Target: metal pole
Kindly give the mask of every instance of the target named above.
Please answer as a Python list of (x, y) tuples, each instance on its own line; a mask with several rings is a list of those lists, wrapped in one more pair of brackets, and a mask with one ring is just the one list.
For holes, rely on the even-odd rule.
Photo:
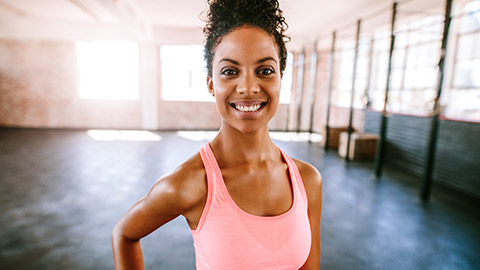
[(420, 197), (424, 200), (428, 200), (430, 196), (435, 155), (439, 129), (439, 103), (443, 87), (444, 71), (444, 67), (447, 49), (449, 32), (451, 20), (451, 16), (452, 0), (446, 0), (445, 16), (440, 60), (438, 64), (439, 74), (437, 88), (437, 95), (434, 102), (433, 114), (431, 118), (430, 135), (427, 148), (425, 168)]
[(369, 45), (368, 60), (367, 84), (366, 86), (362, 97), (362, 101), (364, 101), (362, 109), (363, 109), (363, 114), (362, 123), (360, 124), (360, 128), (361, 132), (364, 132), (367, 119), (367, 113), (371, 106), (371, 99), (369, 94), (371, 86), (372, 73), (373, 65), (373, 56), (375, 40), (374, 37), (372, 37)]
[(370, 42), (369, 55), (368, 75), (367, 76), (367, 84), (364, 93), (364, 97), (366, 100), (365, 109), (368, 109), (371, 105), (371, 99), (369, 93), (371, 86), (372, 71), (373, 69), (372, 64), (373, 66), (373, 56), (375, 40), (373, 36)]
[(298, 78), (298, 88), (296, 92), (297, 92), (297, 103), (296, 101), (297, 107), (297, 132), (300, 132), (301, 126), (301, 117), (303, 101), (303, 91), (304, 83), (303, 85), (304, 75), (304, 71), (305, 53), (305, 49), (303, 49), (302, 53), (301, 53), (299, 61)]
[(353, 131), (353, 117), (354, 103), (355, 89), (355, 85), (357, 69), (358, 57), (359, 43), (361, 27), (361, 20), (358, 20), (357, 23), (356, 39), (354, 57), (354, 62), (352, 80), (352, 86), (350, 103), (349, 124), (347, 132), (348, 132), (346, 159), (346, 161), (350, 161), (349, 152), (350, 152), (351, 142), (350, 144), (351, 139), (351, 135)]
[(328, 150), (329, 138), (329, 121), (330, 115), (331, 101), (331, 94), (333, 86), (333, 80), (334, 68), (335, 56), (336, 34), (334, 30), (332, 37), (332, 42), (330, 55), (329, 76), (329, 82), (327, 98), (327, 107), (326, 120), (325, 139), (325, 143), (324, 148)]
[(397, 2), (394, 2), (393, 5), (391, 27), (390, 45), (389, 54), (389, 58), (387, 75), (387, 79), (385, 93), (384, 106), (383, 106), (381, 122), (380, 126), (379, 139), (377, 147), (376, 157), (375, 162), (375, 175), (380, 178), (384, 159), (385, 146), (387, 126), (387, 114), (388, 94), (390, 86), (390, 82), (392, 63), (392, 58), (394, 49), (395, 41), (395, 36), (394, 32), (397, 9)]
[[(292, 62), (293, 60), (292, 69), (292, 81), (290, 89), (291, 97), (293, 96), (294, 82), (294, 69), (297, 58), (297, 54), (293, 53), (293, 55)], [(289, 132), (290, 114), (290, 110), (291, 104), (288, 104), (287, 109), (286, 122), (286, 126), (285, 131)]]
[(309, 142), (312, 142), (311, 137), (313, 136), (311, 136), (313, 132), (313, 124), (314, 112), (316, 97), (316, 87), (317, 67), (317, 60), (318, 56), (317, 47), (317, 41), (315, 41), (314, 44), (314, 48), (311, 59), (311, 75), (310, 73), (311, 81), (311, 89), (312, 93), (311, 94), (312, 98), (310, 104), (310, 118), (309, 129), (310, 137)]

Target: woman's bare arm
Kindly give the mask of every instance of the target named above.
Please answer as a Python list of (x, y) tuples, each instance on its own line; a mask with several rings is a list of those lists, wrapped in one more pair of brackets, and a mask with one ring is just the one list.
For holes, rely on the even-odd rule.
[(189, 212), (201, 205), (203, 200), (202, 195), (204, 191), (206, 195), (206, 186), (203, 182), (204, 175), (203, 166), (198, 170), (198, 166), (192, 166), (198, 164), (193, 157), (193, 160), (188, 161), (172, 174), (157, 181), (145, 197), (139, 200), (120, 220), (115, 226), (112, 233), (112, 244), (115, 266), (116, 269), (144, 269), (142, 250), (140, 244), (140, 239), (149, 234), (166, 223), (181, 215)]
[(115, 265), (116, 269), (144, 269), (143, 262), (143, 258), (139, 240), (152, 232), (164, 224), (178, 216), (182, 212), (181, 205), (178, 205), (176, 195), (174, 190), (169, 183), (169, 179), (161, 179), (154, 185), (148, 194), (137, 202), (120, 220), (113, 229), (112, 238), (112, 243)]

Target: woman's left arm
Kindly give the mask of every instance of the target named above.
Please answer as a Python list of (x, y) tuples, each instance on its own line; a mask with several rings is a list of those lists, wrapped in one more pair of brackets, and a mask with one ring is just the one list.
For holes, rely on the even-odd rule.
[(314, 167), (309, 164), (296, 160), (297, 166), (302, 177), (307, 195), (308, 201), (308, 213), (312, 236), (312, 243), (310, 253), (304, 265), (299, 269), (306, 270), (316, 270), (320, 269), (320, 256), (321, 252), (320, 229), (322, 206), (322, 178), (320, 173)]

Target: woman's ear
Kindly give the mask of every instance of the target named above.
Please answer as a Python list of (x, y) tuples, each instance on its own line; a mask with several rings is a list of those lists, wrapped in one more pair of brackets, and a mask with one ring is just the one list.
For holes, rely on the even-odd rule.
[(212, 95), (213, 96), (215, 97), (215, 94), (213, 85), (213, 81), (211, 77), (209, 76), (207, 76), (207, 84), (208, 90)]

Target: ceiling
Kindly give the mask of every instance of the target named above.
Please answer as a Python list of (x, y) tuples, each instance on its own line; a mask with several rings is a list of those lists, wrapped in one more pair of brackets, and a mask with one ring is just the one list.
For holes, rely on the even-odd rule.
[[(205, 24), (201, 19), (201, 13), (207, 9), (206, 0), (59, 0), (0, 0), (0, 32), (12, 33), (31, 30), (33, 36), (36, 25), (43, 23), (52, 27), (57, 28), (56, 32), (61, 33), (61, 25), (94, 25), (98, 27), (120, 25), (127, 25), (136, 31), (147, 32), (157, 29), (182, 29), (179, 33), (189, 34), (186, 30), (195, 31), (201, 34), (200, 28)], [(288, 34), (295, 40), (311, 41), (330, 34), (334, 29), (353, 29), (357, 20), (361, 18), (373, 18), (371, 14), (379, 14), (378, 18), (383, 17), (380, 23), (388, 27), (392, 0), (280, 0), (280, 4), (289, 25)], [(444, 0), (403, 0), (405, 10), (439, 12), (443, 10)], [(26, 21), (32, 22), (22, 27), (20, 25)], [(63, 31), (68, 32), (68, 28), (64, 26)]]

